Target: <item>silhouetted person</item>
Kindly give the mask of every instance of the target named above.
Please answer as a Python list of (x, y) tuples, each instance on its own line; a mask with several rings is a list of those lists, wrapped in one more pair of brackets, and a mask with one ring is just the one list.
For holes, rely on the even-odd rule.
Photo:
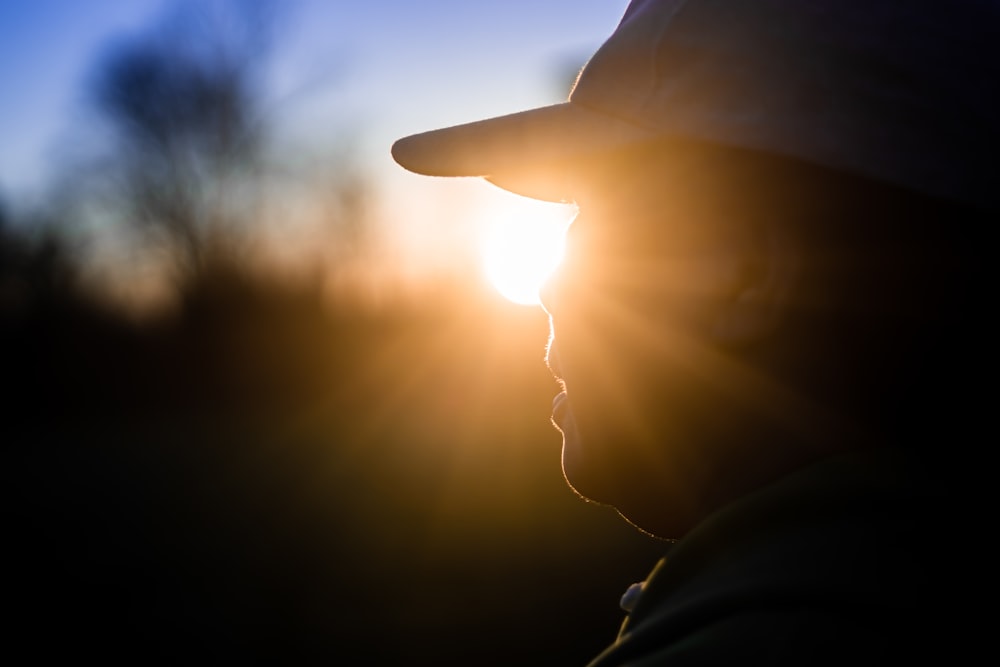
[(568, 481), (582, 496), (613, 506), (640, 529), (676, 542), (646, 582), (622, 598), (629, 615), (618, 639), (593, 665), (892, 664), (965, 656), (978, 633), (968, 593), (983, 588), (980, 482), (993, 399), (976, 379), (992, 377), (987, 231), (997, 218), (996, 166), (1000, 7), (995, 3), (964, 1), (954, 3), (762, 0), (634, 0), (615, 32), (585, 67), (567, 103), (408, 137), (392, 147), (395, 158), (411, 171), (438, 176), (483, 176), (502, 187), (537, 198), (577, 202), (579, 213), (568, 232), (566, 260), (542, 296), (554, 330), (547, 361), (566, 389), (555, 401), (553, 420), (564, 436), (563, 467)]

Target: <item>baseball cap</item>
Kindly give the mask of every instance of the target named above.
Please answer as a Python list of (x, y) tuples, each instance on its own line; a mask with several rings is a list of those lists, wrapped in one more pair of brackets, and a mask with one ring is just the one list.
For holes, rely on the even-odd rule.
[[(586, 64), (566, 102), (410, 136), (396, 141), (391, 150), (396, 161), (408, 170), (432, 176), (483, 176), (505, 185), (503, 175), (592, 156), (646, 142), (675, 138), (758, 151), (800, 160), (987, 209), (1000, 208), (995, 166), (1000, 148), (996, 118), (1000, 84), (1000, 3), (984, 0), (922, 1), (852, 0), (632, 0), (615, 31)], [(528, 196), (560, 199), (526, 186)]]

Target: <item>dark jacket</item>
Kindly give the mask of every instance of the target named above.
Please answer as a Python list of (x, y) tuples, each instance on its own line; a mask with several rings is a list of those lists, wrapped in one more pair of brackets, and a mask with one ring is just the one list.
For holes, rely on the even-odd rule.
[(949, 655), (948, 663), (962, 650), (965, 608), (958, 599), (963, 586), (951, 581), (956, 567), (941, 536), (928, 534), (929, 526), (941, 526), (948, 498), (929, 476), (899, 457), (880, 452), (834, 458), (802, 470), (716, 512), (676, 545), (654, 569), (615, 643), (591, 663), (591, 667), (618, 665), (861, 665), (925, 663), (934, 654)]

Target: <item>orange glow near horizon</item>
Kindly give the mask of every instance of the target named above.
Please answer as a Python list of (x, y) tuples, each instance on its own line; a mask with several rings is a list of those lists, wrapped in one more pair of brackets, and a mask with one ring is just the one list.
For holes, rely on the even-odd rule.
[(557, 204), (513, 196), (509, 202), (492, 210), (483, 225), (480, 240), (480, 253), (483, 271), (490, 282), (499, 293), (512, 302), (527, 305), (539, 305), (539, 289), (562, 259), (565, 231), (572, 217), (573, 207), (563, 204)]

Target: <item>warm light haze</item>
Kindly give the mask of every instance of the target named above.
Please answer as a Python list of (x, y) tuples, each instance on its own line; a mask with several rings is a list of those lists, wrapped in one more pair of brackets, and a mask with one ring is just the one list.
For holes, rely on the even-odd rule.
[(490, 212), (482, 226), (481, 249), (482, 266), (486, 276), (498, 292), (511, 301), (526, 305), (539, 305), (539, 289), (562, 259), (565, 232), (574, 212), (573, 206), (538, 201), (512, 195), (509, 203)]

